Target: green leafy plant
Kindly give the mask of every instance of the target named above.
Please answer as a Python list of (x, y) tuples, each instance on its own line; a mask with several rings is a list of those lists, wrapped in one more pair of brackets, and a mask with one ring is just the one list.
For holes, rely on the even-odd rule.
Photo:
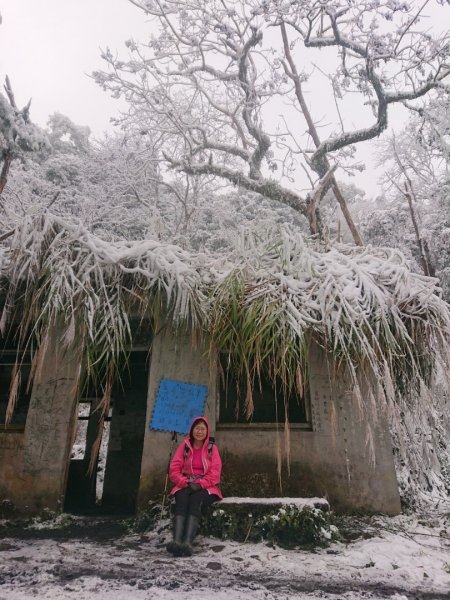
[(74, 525), (74, 517), (67, 513), (59, 513), (46, 508), (44, 508), (37, 516), (32, 519), (29, 526), (34, 529), (65, 529)]
[(5, 499), (0, 502), (0, 518), (9, 518), (14, 517), (17, 511), (17, 510), (13, 502), (8, 499)]
[(167, 520), (170, 516), (170, 507), (166, 505), (162, 506), (160, 502), (153, 501), (148, 502), (148, 508), (137, 513), (138, 514), (134, 517), (125, 521), (125, 525), (128, 531), (132, 533), (136, 533), (153, 530), (156, 526), (164, 520)]
[(307, 507), (300, 509), (296, 506), (272, 507), (268, 509), (265, 505), (253, 506), (250, 511), (247, 505), (222, 508), (217, 508), (205, 516), (203, 520), (202, 531), (208, 535), (244, 542), (248, 541), (257, 542), (264, 540), (270, 541), (284, 547), (307, 546), (327, 546), (332, 539), (337, 538), (337, 529), (332, 523), (332, 516), (318, 509)]
[(306, 507), (302, 510), (298, 510), (295, 506), (287, 506), (279, 509), (276, 513), (269, 515), (262, 520), (260, 526), (264, 536), (264, 539), (268, 539), (280, 545), (289, 547), (298, 545), (307, 546), (326, 546), (335, 534), (335, 530), (330, 527), (330, 520), (326, 513), (318, 509), (314, 508)]

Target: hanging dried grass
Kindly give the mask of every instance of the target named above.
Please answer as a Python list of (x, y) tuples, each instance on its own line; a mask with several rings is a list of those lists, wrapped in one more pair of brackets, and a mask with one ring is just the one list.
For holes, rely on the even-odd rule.
[(20, 364), (16, 361), (12, 370), (11, 379), (8, 397), (8, 401), (6, 409), (5, 420), (5, 424), (7, 425), (11, 422), (17, 402), (21, 383), (21, 379)]

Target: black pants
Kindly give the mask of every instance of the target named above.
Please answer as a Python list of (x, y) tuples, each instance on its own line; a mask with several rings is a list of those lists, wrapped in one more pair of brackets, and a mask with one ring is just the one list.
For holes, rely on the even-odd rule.
[(220, 498), (214, 494), (209, 494), (207, 490), (203, 489), (193, 493), (189, 488), (184, 488), (175, 493), (175, 514), (180, 515), (192, 515), (200, 517), (203, 509), (208, 507)]

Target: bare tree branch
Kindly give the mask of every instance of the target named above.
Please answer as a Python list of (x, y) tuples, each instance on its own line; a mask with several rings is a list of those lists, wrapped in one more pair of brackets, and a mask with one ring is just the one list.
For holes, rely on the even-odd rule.
[[(330, 171), (330, 166), (326, 155), (322, 155), (315, 163), (312, 158), (310, 162), (316, 172), (321, 176), (328, 187), (323, 187), (323, 191), (318, 194), (312, 195), (315, 200), (311, 202), (310, 208), (308, 212), (310, 219), (311, 229), (313, 233), (317, 233), (317, 220), (316, 216), (318, 208), (318, 203), (326, 192), (329, 186), (332, 188), (335, 196), (341, 208), (342, 212), (352, 234), (355, 244), (359, 245), (363, 245), (362, 237), (358, 231), (349, 211), (345, 199), (340, 190), (334, 174), (335, 168)], [(321, 144), (319, 136), (308, 107), (305, 100), (299, 75), (291, 53), (285, 23), (281, 21), (280, 26), (283, 42), (284, 51), (289, 67), (283, 61), (283, 65), (286, 73), (294, 82), (296, 96), (308, 126), (308, 131), (317, 149)]]
[(305, 216), (308, 216), (305, 201), (301, 196), (283, 187), (277, 181), (266, 179), (261, 179), (257, 180), (245, 175), (241, 172), (232, 170), (226, 167), (207, 163), (199, 164), (192, 164), (176, 161), (167, 155), (165, 157), (172, 167), (191, 175), (213, 175), (225, 179), (230, 182), (245, 189), (258, 193), (268, 198), (282, 202), (300, 212)]
[(262, 33), (252, 28), (252, 35), (247, 41), (238, 57), (237, 63), (240, 82), (245, 94), (245, 100), (243, 111), (243, 118), (249, 132), (257, 142), (258, 146), (250, 158), (250, 178), (261, 178), (261, 167), (262, 161), (270, 147), (270, 139), (255, 122), (255, 113), (257, 106), (257, 97), (255, 89), (249, 81), (247, 60), (250, 49), (258, 44), (262, 39)]

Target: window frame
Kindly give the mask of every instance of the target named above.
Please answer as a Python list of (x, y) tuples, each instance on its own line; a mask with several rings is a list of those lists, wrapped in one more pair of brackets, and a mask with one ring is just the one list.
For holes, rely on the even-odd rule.
[[(221, 412), (223, 400), (223, 390), (227, 388), (227, 380), (229, 386), (235, 385), (236, 381), (235, 376), (229, 374), (228, 370), (222, 367), (225, 382), (221, 376), (219, 366), (216, 390), (217, 393), (216, 430), (242, 430), (246, 429), (259, 430), (279, 430), (284, 427), (284, 420), (276, 421), (233, 421), (221, 421)], [(305, 421), (289, 421), (289, 428), (292, 430), (303, 430), (312, 431), (311, 388), (310, 390), (309, 379), (305, 386), (305, 394), (304, 403)], [(259, 392), (255, 385), (255, 397)]]

